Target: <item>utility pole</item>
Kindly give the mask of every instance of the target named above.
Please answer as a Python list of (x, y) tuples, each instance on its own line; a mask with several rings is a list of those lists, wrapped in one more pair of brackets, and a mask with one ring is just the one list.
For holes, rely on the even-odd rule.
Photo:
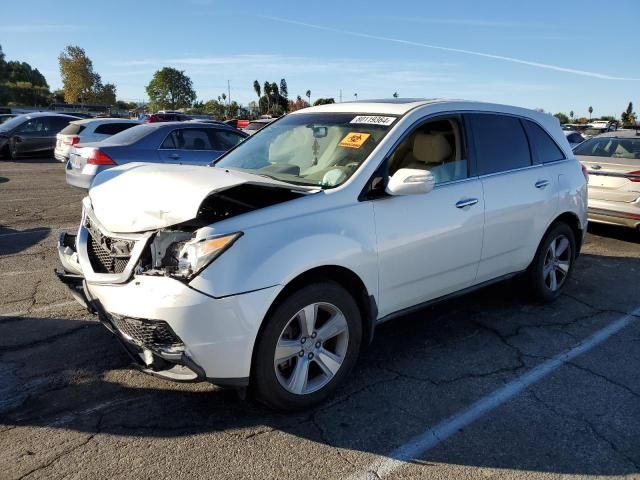
[(342, 89), (340, 89), (339, 94), (339, 103), (342, 103)]

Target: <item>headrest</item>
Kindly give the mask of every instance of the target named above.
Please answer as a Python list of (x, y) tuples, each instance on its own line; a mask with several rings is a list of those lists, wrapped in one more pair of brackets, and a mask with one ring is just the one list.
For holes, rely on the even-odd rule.
[(450, 157), (452, 153), (451, 146), (442, 133), (432, 133), (428, 134), (422, 133), (416, 133), (413, 145), (413, 156), (417, 161), (425, 163), (441, 163)]

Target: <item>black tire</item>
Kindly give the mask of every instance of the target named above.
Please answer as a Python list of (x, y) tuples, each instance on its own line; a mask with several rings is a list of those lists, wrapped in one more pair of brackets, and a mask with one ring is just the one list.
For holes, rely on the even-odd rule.
[(14, 140), (10, 140), (7, 145), (8, 155), (11, 160), (15, 160), (18, 159), (18, 153), (17, 153)]
[[(308, 408), (322, 401), (338, 388), (351, 371), (357, 360), (360, 349), (362, 333), (361, 315), (357, 304), (351, 295), (338, 284), (330, 281), (322, 281), (308, 285), (294, 292), (282, 301), (267, 317), (254, 351), (252, 379), (252, 391), (258, 400), (277, 410), (290, 411)], [(343, 361), (333, 376), (324, 386), (310, 393), (296, 394), (286, 389), (281, 383), (280, 370), (276, 374), (275, 356), (276, 346), (285, 330), (302, 309), (316, 303), (325, 303), (338, 308), (346, 320), (348, 339), (344, 339), (343, 346), (346, 345), (346, 351), (343, 355)], [(298, 359), (293, 356), (290, 361), (297, 365)], [(321, 319), (318, 313), (318, 323), (321, 329)], [(319, 356), (314, 360), (309, 360), (309, 364), (318, 360)], [(310, 366), (308, 372), (312, 372)]]
[[(541, 241), (533, 261), (527, 272), (528, 282), (534, 300), (546, 303), (554, 301), (560, 296), (572, 273), (576, 255), (576, 244), (574, 232), (566, 223), (557, 223), (552, 225)], [(568, 247), (569, 251), (563, 250), (556, 261), (556, 265), (568, 263), (568, 269), (565, 274), (560, 268), (545, 268), (553, 265), (553, 259), (550, 250), (552, 242), (556, 242), (557, 246), (562, 239), (566, 239), (568, 243)], [(556, 285), (553, 289), (553, 284), (550, 280), (549, 270), (556, 270), (550, 273), (556, 277)]]

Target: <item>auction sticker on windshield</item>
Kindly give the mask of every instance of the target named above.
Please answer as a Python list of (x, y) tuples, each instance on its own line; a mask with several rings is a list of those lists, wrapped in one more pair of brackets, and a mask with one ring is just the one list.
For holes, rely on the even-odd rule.
[(338, 146), (349, 148), (360, 148), (366, 141), (371, 135), (367, 133), (350, 132), (339, 142)]
[(382, 116), (359, 115), (352, 119), (350, 123), (353, 124), (357, 123), (358, 124), (370, 124), (387, 126), (391, 125), (394, 121), (396, 117)]

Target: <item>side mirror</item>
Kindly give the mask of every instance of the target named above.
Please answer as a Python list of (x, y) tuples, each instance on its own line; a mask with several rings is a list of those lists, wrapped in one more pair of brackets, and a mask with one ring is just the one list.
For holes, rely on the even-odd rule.
[(396, 171), (390, 178), (385, 191), (390, 195), (398, 196), (400, 195), (425, 194), (430, 192), (434, 189), (435, 181), (433, 175), (428, 170), (412, 169), (404, 168)]

